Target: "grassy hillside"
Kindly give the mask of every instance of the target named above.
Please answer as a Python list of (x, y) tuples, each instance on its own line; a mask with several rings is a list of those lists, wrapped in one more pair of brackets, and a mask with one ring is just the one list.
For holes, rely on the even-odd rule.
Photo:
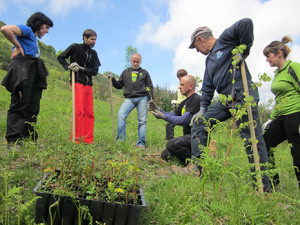
[[(259, 194), (253, 190), (251, 175), (242, 141), (237, 134), (233, 137), (230, 156), (226, 167), (224, 166), (225, 156), (229, 147), (231, 127), (229, 122), (223, 123), (211, 133), (211, 138), (217, 141), (217, 149), (215, 158), (211, 156), (206, 148), (207, 156), (204, 161), (204, 174), (200, 179), (192, 176), (180, 176), (171, 173), (170, 166), (174, 164), (181, 165), (176, 159), (166, 163), (158, 157), (146, 155), (150, 153), (160, 153), (164, 148), (166, 143), (164, 139), (166, 122), (156, 119), (149, 112), (147, 135), (147, 149), (142, 151), (134, 147), (137, 137), (137, 114), (135, 109), (127, 118), (127, 140), (123, 143), (115, 142), (112, 138), (111, 111), (109, 97), (104, 90), (108, 90), (108, 80), (99, 74), (96, 79), (94, 88), (95, 96), (94, 104), (95, 120), (95, 143), (88, 145), (83, 144), (75, 146), (70, 143), (72, 101), (68, 75), (55, 61), (55, 53), (51, 47), (44, 46), (45, 60), (50, 73), (48, 80), (48, 89), (44, 91), (41, 103), (41, 109), (36, 126), (39, 132), (39, 139), (37, 145), (29, 142), (19, 149), (9, 151), (6, 147), (5, 135), (6, 119), (6, 113), (9, 106), (10, 94), (0, 85), (0, 224), (33, 224), (35, 196), (32, 191), (46, 169), (52, 169), (60, 163), (69, 160), (78, 160), (83, 164), (89, 165), (91, 157), (95, 162), (95, 166), (99, 173), (108, 160), (118, 162), (130, 162), (134, 160), (140, 170), (138, 183), (144, 191), (147, 207), (142, 213), (140, 220), (140, 225), (157, 224), (188, 224), (192, 225), (205, 224), (300, 224), (300, 195), (296, 182), (289, 149), (286, 143), (281, 144), (276, 150), (276, 156), (281, 183), (272, 194)], [(114, 92), (113, 103), (113, 112), (115, 135), (116, 131), (117, 112), (123, 100), (122, 92)], [(182, 131), (181, 127), (176, 127), (176, 136), (180, 135)], [(0, 69), (0, 81), (4, 77), (5, 71)], [(74, 157), (73, 150), (79, 150)]]
[[(188, 176), (179, 176), (171, 173), (169, 166), (178, 163), (177, 161), (164, 162), (157, 157), (146, 156), (145, 153), (162, 152), (166, 143), (164, 139), (165, 121), (155, 119), (151, 114), (148, 120), (147, 147), (145, 152), (136, 151), (133, 147), (137, 138), (137, 115), (135, 110), (129, 115), (127, 129), (128, 137), (125, 143), (120, 143), (112, 141), (110, 103), (96, 98), (94, 102), (95, 120), (95, 144), (81, 147), (83, 151), (91, 151), (99, 164), (108, 158), (114, 160), (124, 157), (128, 160), (138, 157), (141, 170), (139, 183), (145, 194), (147, 208), (142, 212), (140, 224), (255, 224), (300, 224), (299, 194), (294, 175), (288, 148), (286, 144), (279, 145), (277, 154), (278, 168), (282, 182), (273, 194), (256, 195), (252, 188), (249, 167), (241, 140), (235, 136), (227, 168), (224, 167), (224, 158), (229, 145), (229, 136), (226, 132), (229, 126), (228, 124), (215, 130), (211, 137), (217, 141), (217, 150), (216, 158), (207, 157), (204, 176), (200, 179)], [(29, 143), (19, 151), (10, 151), (6, 149), (4, 136), (6, 112), (9, 105), (9, 94), (1, 85), (0, 90), (0, 159), (1, 163), (0, 172), (0, 224), (4, 224), (5, 216), (9, 216), (11, 224), (17, 224), (16, 218), (20, 218), (22, 224), (32, 224), (33, 218), (33, 201), (35, 196), (31, 191), (40, 178), (43, 168), (45, 156), (53, 156), (64, 148), (74, 148), (70, 145), (71, 115), (71, 93), (68, 83), (58, 79), (54, 75), (49, 77), (49, 88), (43, 94), (40, 113), (37, 126), (40, 136), (37, 146)], [(116, 125), (117, 111), (122, 101), (121, 97), (115, 96), (113, 100), (114, 104), (114, 120)], [(19, 213), (14, 210), (18, 201), (25, 208)], [(220, 189), (220, 179), (225, 174), (221, 192)], [(4, 196), (6, 188), (9, 192), (9, 198)], [(6, 72), (0, 70), (0, 80)], [(180, 135), (181, 130), (177, 126), (176, 135)]]

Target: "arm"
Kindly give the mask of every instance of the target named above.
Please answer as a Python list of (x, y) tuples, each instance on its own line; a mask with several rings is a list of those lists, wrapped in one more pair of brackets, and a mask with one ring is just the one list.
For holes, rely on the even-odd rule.
[(84, 68), (83, 67), (82, 72), (89, 76), (96, 76), (98, 73), (99, 66), (96, 66), (92, 68)]
[(113, 76), (112, 78), (112, 82), (113, 86), (117, 89), (122, 89), (124, 86), (124, 81), (123, 81), (125, 74), (127, 71), (128, 70), (124, 70), (120, 76), (118, 80), (118, 82)]
[(152, 99), (154, 99), (153, 90), (153, 86), (151, 78), (148, 72), (146, 74), (146, 85), (145, 86), (150, 88), (150, 95), (152, 96), (148, 96), (150, 101), (151, 97), (152, 97)]
[(214, 95), (215, 89), (208, 73), (206, 68), (205, 72), (202, 87), (201, 91), (202, 95), (202, 100), (200, 106), (204, 110), (206, 111), (208, 106), (209, 106)]
[(245, 58), (249, 55), (250, 51), (251, 46), (252, 47), (254, 39), (253, 28), (253, 24), (252, 20), (248, 18), (245, 18), (238, 21), (228, 28), (222, 33), (222, 38), (231, 42), (234, 40), (236, 42), (234, 47), (243, 44), (247, 45), (242, 55), (244, 59)]
[(57, 59), (62, 66), (63, 66), (67, 71), (70, 64), (65, 60), (68, 58), (73, 54), (74, 50), (74, 45), (71, 45), (59, 55), (58, 54)]
[(98, 73), (99, 66), (101, 66), (101, 64), (98, 57), (97, 52), (93, 50), (92, 53), (92, 54), (91, 58), (92, 62), (88, 64), (90, 65), (85, 67), (82, 69), (82, 72), (88, 76), (96, 76)]
[(188, 126), (191, 119), (193, 115), (189, 112), (185, 112), (182, 116), (169, 115), (165, 114), (165, 119), (163, 119), (174, 124), (184, 126)]
[(19, 54), (22, 54), (24, 57), (24, 53), (23, 49), (18, 41), (15, 36), (21, 36), (23, 35), (21, 30), (18, 26), (14, 25), (6, 25), (1, 27), (1, 31), (6, 38), (15, 46), (15, 48), (11, 56), (11, 58)]

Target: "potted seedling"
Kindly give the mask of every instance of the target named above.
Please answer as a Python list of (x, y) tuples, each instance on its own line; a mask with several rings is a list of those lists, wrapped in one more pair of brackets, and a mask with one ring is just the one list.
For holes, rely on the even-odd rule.
[(40, 197), (36, 202), (35, 209), (35, 223), (58, 224), (98, 224), (105, 223), (106, 225), (113, 224), (137, 224), (139, 219), (141, 209), (146, 206), (142, 190), (138, 188), (138, 180), (140, 171), (136, 157), (131, 157), (128, 159), (122, 155), (114, 159), (110, 159), (108, 154), (98, 158), (94, 153), (92, 148), (89, 148), (85, 145), (72, 145), (58, 149), (49, 149), (45, 155), (42, 164), (43, 170), (42, 177), (38, 185), (34, 188), (34, 192)]

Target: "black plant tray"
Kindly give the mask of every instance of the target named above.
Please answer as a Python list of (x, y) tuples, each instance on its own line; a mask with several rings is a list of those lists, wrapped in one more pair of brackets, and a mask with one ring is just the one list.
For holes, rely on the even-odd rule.
[(128, 204), (124, 204), (101, 201), (84, 199), (85, 198), (76, 198), (75, 201), (70, 197), (57, 195), (50, 193), (42, 192), (40, 189), (42, 183), (48, 178), (49, 174), (46, 174), (40, 182), (36, 186), (32, 191), (41, 198), (36, 200), (35, 206), (34, 219), (34, 223), (44, 223), (50, 225), (52, 220), (52, 225), (78, 225), (76, 224), (88, 225), (89, 221), (86, 219), (82, 219), (79, 223), (78, 218), (78, 211), (75, 202), (79, 202), (80, 205), (84, 205), (88, 207), (90, 213), (93, 218), (93, 224), (96, 225), (96, 221), (108, 225), (137, 225), (140, 217), (141, 210), (146, 207), (144, 196), (142, 190), (138, 188), (137, 197), (137, 205)]

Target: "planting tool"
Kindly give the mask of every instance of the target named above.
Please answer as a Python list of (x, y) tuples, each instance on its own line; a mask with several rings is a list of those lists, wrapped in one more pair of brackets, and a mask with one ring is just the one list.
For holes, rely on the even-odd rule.
[[(259, 162), (259, 157), (257, 147), (255, 131), (254, 127), (253, 118), (252, 112), (251, 105), (247, 104), (247, 110), (250, 130), (250, 134), (253, 141), (252, 142), (252, 147), (254, 155), (254, 157), (255, 169), (258, 174), (257, 179), (258, 184), (258, 188), (259, 192), (263, 193), (263, 187), (261, 174)], [(246, 99), (249, 95), (249, 92), (246, 74), (245, 65), (244, 61), (242, 61), (240, 67), (241, 65), (242, 80)]]
[(114, 130), (114, 119), (113, 108), (112, 93), (112, 76), (110, 76), (109, 79), (110, 94), (111, 110), (111, 116), (112, 132), (112, 136), (113, 140), (115, 139)]
[(72, 142), (75, 142), (75, 126), (76, 128), (75, 123), (75, 73), (76, 72), (72, 71)]

